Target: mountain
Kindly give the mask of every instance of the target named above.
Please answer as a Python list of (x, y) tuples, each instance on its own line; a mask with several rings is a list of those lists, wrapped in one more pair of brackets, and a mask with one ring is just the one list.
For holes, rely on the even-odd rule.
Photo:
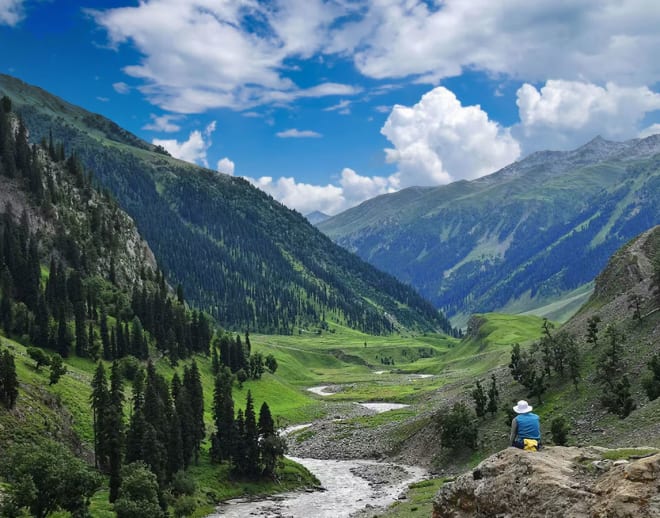
[(320, 211), (313, 211), (305, 216), (310, 223), (314, 225), (317, 225), (331, 217), (331, 216)]
[(414, 286), (424, 296), (462, 323), (473, 312), (502, 311), (519, 313), (532, 310), (555, 319), (564, 319), (579, 307), (589, 295), (592, 281), (614, 251), (630, 239), (660, 221), (660, 135), (623, 142), (611, 142), (598, 137), (576, 150), (565, 152), (550, 151), (538, 152), (491, 175), (471, 181), (461, 181), (435, 188), (411, 188), (378, 197), (323, 222), (317, 226), (335, 241), (381, 269)]
[(100, 115), (93, 114), (9, 76), (0, 75), (0, 94), (10, 97), (29, 130), (33, 142), (51, 138), (64, 143), (103, 187), (111, 191), (121, 207), (134, 219), (141, 234), (150, 245), (159, 264), (173, 285), (182, 284), (186, 289), (186, 299), (207, 312), (228, 329), (283, 333), (287, 334), (310, 327), (324, 327), (327, 320), (372, 333), (388, 333), (398, 329), (451, 330), (448, 320), (413, 290), (335, 245), (298, 213), (290, 210), (244, 180), (201, 168), (172, 158), (165, 151), (143, 141)]

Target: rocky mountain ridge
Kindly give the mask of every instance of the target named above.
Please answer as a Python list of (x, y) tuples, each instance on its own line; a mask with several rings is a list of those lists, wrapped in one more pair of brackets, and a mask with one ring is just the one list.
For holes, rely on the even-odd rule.
[(529, 311), (563, 321), (587, 299), (591, 282), (606, 263), (611, 254), (630, 239), (660, 221), (660, 134), (619, 143), (597, 138), (573, 151), (562, 152), (550, 151), (538, 152), (489, 176), (433, 188), (413, 188), (375, 198), (319, 224), (319, 228), (335, 241), (380, 268), (409, 283), (463, 326), (470, 313), (497, 311), (516, 313)]

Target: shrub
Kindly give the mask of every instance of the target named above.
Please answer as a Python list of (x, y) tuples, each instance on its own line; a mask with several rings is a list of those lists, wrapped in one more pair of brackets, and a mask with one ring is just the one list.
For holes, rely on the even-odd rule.
[(454, 449), (459, 449), (465, 447), (472, 449), (476, 449), (477, 441), (478, 431), (472, 415), (467, 406), (461, 402), (456, 402), (450, 413), (440, 417), (441, 440), (443, 447)]
[(552, 440), (556, 445), (566, 445), (568, 432), (570, 431), (570, 426), (566, 420), (562, 415), (552, 420), (551, 424), (551, 428)]
[(186, 495), (193, 495), (196, 490), (196, 484), (194, 478), (190, 475), (183, 471), (178, 471), (174, 476), (172, 482), (172, 490), (173, 494), (177, 496)]

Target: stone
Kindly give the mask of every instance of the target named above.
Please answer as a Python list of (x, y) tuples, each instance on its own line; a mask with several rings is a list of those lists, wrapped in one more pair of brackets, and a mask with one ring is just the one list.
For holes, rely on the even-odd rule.
[[(523, 518), (576, 518), (580, 517), (599, 518), (630, 518), (637, 517), (660, 518), (660, 454), (641, 459), (616, 463), (600, 458), (603, 449), (549, 446), (536, 453), (509, 448), (486, 459), (473, 470), (444, 485), (434, 499), (433, 518), (481, 518), (492, 517)], [(601, 466), (595, 470), (585, 469), (590, 465)], [(481, 476), (475, 477), (477, 471)]]

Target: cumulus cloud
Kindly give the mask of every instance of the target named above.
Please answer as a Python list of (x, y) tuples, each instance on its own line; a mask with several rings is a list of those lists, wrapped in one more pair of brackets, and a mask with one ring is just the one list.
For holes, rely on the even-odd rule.
[(660, 109), (660, 95), (645, 87), (622, 87), (609, 82), (603, 87), (592, 83), (557, 80), (549, 80), (539, 89), (529, 84), (525, 84), (517, 91), (517, 104), (519, 109), (520, 123), (513, 131), (525, 143), (527, 148), (570, 148), (585, 142), (598, 134), (606, 138), (621, 140), (636, 137), (640, 132), (640, 125), (646, 113)]
[(112, 86), (115, 91), (120, 94), (125, 94), (129, 93), (131, 88), (130, 87), (127, 83), (123, 82), (114, 82)]
[(317, 0), (294, 0), (272, 4), (247, 1), (238, 2), (151, 0), (140, 2), (138, 6), (90, 11), (96, 22), (106, 30), (112, 46), (131, 42), (142, 56), (141, 62), (123, 68), (128, 75), (143, 81), (141, 89), (152, 102), (170, 111), (192, 113), (218, 107), (242, 109), (267, 103), (287, 103), (301, 97), (320, 97), (328, 95), (350, 95), (356, 90), (349, 85), (324, 83), (307, 88), (299, 88), (285, 73), (292, 70), (285, 62), (291, 58), (308, 59), (324, 45), (329, 28), (344, 11), (340, 2)]
[(207, 151), (211, 145), (211, 137), (216, 127), (216, 121), (212, 121), (203, 131), (195, 130), (189, 134), (189, 138), (185, 141), (180, 142), (175, 139), (152, 139), (153, 145), (160, 145), (176, 158), (193, 163), (198, 163), (208, 168)]
[(169, 133), (180, 131), (180, 126), (172, 122), (173, 121), (181, 119), (180, 115), (167, 114), (159, 116), (152, 114), (150, 116), (152, 121), (141, 128), (145, 130)]
[(226, 156), (218, 161), (216, 169), (221, 173), (229, 175), (234, 175), (235, 167), (235, 163)]
[(13, 26), (17, 24), (22, 20), (24, 15), (23, 8), (23, 0), (0, 0), (0, 25), (4, 25)]
[(507, 129), (489, 119), (488, 114), (478, 106), (463, 106), (453, 93), (445, 87), (437, 87), (424, 95), (418, 103), (411, 107), (395, 105), (380, 132), (394, 145), (386, 150), (386, 161), (397, 164), (398, 170), (393, 182), (399, 188), (415, 185), (438, 185), (461, 179), (471, 179), (493, 172), (517, 159), (520, 154), (520, 146)]
[(660, 4), (643, 0), (584, 0), (577, 2), (502, 0), (495, 2), (491, 0), (388, 0), (366, 3), (359, 18), (354, 17), (333, 32), (328, 50), (352, 54), (357, 68), (362, 74), (376, 78), (416, 76), (419, 80), (434, 83), (445, 77), (460, 75), (466, 69), (479, 70), (530, 81), (543, 80), (549, 77), (599, 82), (614, 81), (620, 84), (652, 84), (660, 80), (660, 63), (655, 56), (660, 44)]
[(280, 138), (319, 138), (322, 136), (320, 133), (310, 130), (299, 130), (294, 128), (283, 131), (277, 132), (276, 136)]
[(299, 182), (290, 177), (282, 177), (276, 180), (268, 176), (257, 179), (247, 178), (253, 184), (271, 195), (276, 199), (289, 207), (297, 210), (303, 214), (307, 214), (316, 210), (333, 215), (371, 198), (394, 190), (389, 179), (382, 177), (369, 177), (361, 176), (350, 168), (345, 168), (341, 173), (338, 185), (329, 184), (322, 186)]

